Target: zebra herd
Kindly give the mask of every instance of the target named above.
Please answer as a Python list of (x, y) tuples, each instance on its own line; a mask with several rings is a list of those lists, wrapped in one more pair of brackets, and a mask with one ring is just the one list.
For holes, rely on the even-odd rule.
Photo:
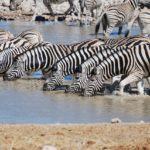
[(116, 76), (119, 76), (119, 91), (116, 93), (121, 95), (124, 94), (124, 87), (128, 84), (135, 82), (137, 85), (137, 89), (139, 94), (144, 94), (144, 89), (143, 80), (145, 77), (150, 84), (149, 76), (150, 74), (150, 40), (149, 36), (145, 35), (141, 35), (126, 37), (115, 39), (95, 38), (71, 44), (52, 44), (52, 43), (43, 41), (43, 37), (38, 31), (34, 30), (27, 30), (14, 37), (9, 31), (0, 30), (1, 47), (0, 54), (0, 73), (4, 80), (13, 80), (29, 75), (33, 72), (40, 70), (42, 71), (45, 82), (43, 85), (43, 90), (49, 91), (54, 90), (59, 86), (63, 86), (65, 76), (70, 75), (74, 77), (71, 84), (67, 86), (65, 92), (68, 93), (80, 93), (86, 96), (91, 96), (101, 91), (101, 89), (105, 87), (105, 81), (113, 78), (113, 82), (111, 86), (112, 92), (115, 87), (114, 83), (118, 81), (118, 78), (116, 81)]
[[(16, 37), (8, 31), (0, 30), (0, 74), (4, 80), (14, 80), (30, 74), (41, 69), (45, 82), (43, 86), (43, 91), (51, 91), (64, 84), (64, 77), (70, 75), (74, 76), (73, 77), (72, 83), (66, 87), (65, 93), (80, 93), (85, 96), (90, 96), (94, 95), (98, 92), (102, 92), (105, 86), (105, 81), (112, 78), (112, 84), (111, 84), (108, 92), (123, 95), (125, 89), (129, 90), (129, 84), (136, 83), (137, 87), (137, 91), (140, 95), (145, 94), (143, 78), (146, 78), (150, 86), (150, 40), (149, 33), (150, 20), (149, 3), (139, 3), (138, 0), (114, 0), (110, 1), (108, 0), (104, 1), (100, 0), (80, 0), (82, 10), (84, 13), (84, 7), (89, 10), (98, 9), (97, 18), (97, 22), (95, 28), (95, 32), (98, 33), (100, 24), (102, 21), (105, 38), (95, 38), (71, 44), (54, 44), (44, 41), (42, 35), (37, 31), (32, 29), (24, 31), (18, 35)], [(116, 39), (108, 38), (114, 27), (119, 26), (119, 32), (121, 32), (123, 24), (128, 24), (127, 27), (126, 37), (118, 38)], [(135, 36), (128, 36), (131, 28), (136, 19), (141, 28), (143, 34)], [(119, 87), (119, 91), (115, 92), (116, 86)]]

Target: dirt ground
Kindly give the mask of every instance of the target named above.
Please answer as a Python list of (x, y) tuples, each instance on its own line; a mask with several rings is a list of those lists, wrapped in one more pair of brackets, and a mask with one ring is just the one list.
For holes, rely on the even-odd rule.
[(59, 150), (150, 150), (150, 124), (141, 123), (137, 124), (133, 123), (127, 124), (122, 123), (118, 124), (85, 124), (77, 125), (79, 124), (69, 125), (30, 125), (26, 125), (0, 124), (0, 150), (42, 150), (43, 146), (47, 145), (56, 147)]

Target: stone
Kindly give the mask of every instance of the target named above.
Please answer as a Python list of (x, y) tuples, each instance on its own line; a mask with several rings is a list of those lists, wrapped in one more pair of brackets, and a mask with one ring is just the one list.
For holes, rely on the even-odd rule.
[(36, 16), (35, 19), (35, 21), (48, 21), (48, 19), (44, 18), (46, 17), (40, 16)]
[(53, 146), (52, 146), (47, 145), (43, 146), (42, 150), (57, 150), (57, 148)]
[(111, 121), (112, 124), (117, 123), (121, 123), (122, 121), (118, 118), (113, 118)]

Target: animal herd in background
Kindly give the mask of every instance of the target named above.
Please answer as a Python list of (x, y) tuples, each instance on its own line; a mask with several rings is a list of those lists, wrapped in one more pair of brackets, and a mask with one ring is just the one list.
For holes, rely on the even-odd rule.
[[(36, 71), (41, 70), (45, 79), (46, 79), (42, 89), (49, 91), (54, 90), (58, 87), (63, 85), (64, 77), (70, 75), (74, 77), (71, 84), (66, 87), (66, 93), (81, 93), (85, 96), (91, 96), (102, 90), (105, 86), (105, 81), (112, 78), (112, 83), (110, 86), (110, 93), (114, 92), (117, 82), (119, 86), (119, 90), (116, 94), (123, 95), (124, 93), (124, 89), (128, 84), (136, 82), (138, 94), (144, 94), (144, 88), (143, 79), (146, 78), (150, 86), (150, 40), (148, 27), (150, 19), (150, 14), (148, 8), (140, 10), (136, 0), (127, 0), (129, 1), (113, 6), (105, 6), (106, 9), (100, 13), (100, 17), (95, 28), (97, 30), (102, 18), (104, 17), (104, 21), (108, 26), (105, 37), (108, 37), (112, 30), (116, 25), (124, 25), (125, 23), (132, 24), (138, 17), (138, 23), (142, 25), (142, 30), (148, 34), (139, 35), (119, 38), (115, 39), (107, 38), (95, 38), (71, 44), (54, 44), (44, 41), (42, 36), (37, 30), (27, 30), (14, 37), (9, 31), (0, 30), (0, 38), (1, 42), (0, 47), (0, 73), (4, 80), (13, 80), (32, 73)], [(131, 16), (133, 13), (135, 9), (135, 15)]]

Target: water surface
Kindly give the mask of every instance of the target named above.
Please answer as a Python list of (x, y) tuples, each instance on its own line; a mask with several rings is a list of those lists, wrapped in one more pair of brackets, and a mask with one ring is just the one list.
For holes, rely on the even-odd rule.
[[(63, 90), (54, 92), (46, 92), (42, 91), (42, 86), (44, 81), (38, 80), (19, 80), (12, 82), (4, 81), (0, 78), (0, 123), (86, 123), (109, 122), (112, 118), (116, 117), (120, 118), (123, 122), (138, 122), (142, 120), (146, 122), (150, 122), (150, 100), (149, 96), (122, 96), (124, 97), (116, 96), (97, 96), (90, 98), (82, 97), (78, 95), (68, 94), (64, 94)], [(3, 28), (13, 33), (18, 34), (26, 29), (30, 29), (35, 28), (41, 32), (45, 40), (54, 43), (71, 43), (80, 41), (85, 40), (90, 38), (94, 38), (93, 34), (94, 32), (94, 26), (80, 27), (71, 26), (67, 26), (63, 23), (45, 22), (46, 23), (24, 22), (0, 22), (0, 28)], [(136, 34), (140, 30), (137, 28), (132, 29), (132, 34)], [(37, 73), (36, 76), (40, 76), (42, 74)]]

